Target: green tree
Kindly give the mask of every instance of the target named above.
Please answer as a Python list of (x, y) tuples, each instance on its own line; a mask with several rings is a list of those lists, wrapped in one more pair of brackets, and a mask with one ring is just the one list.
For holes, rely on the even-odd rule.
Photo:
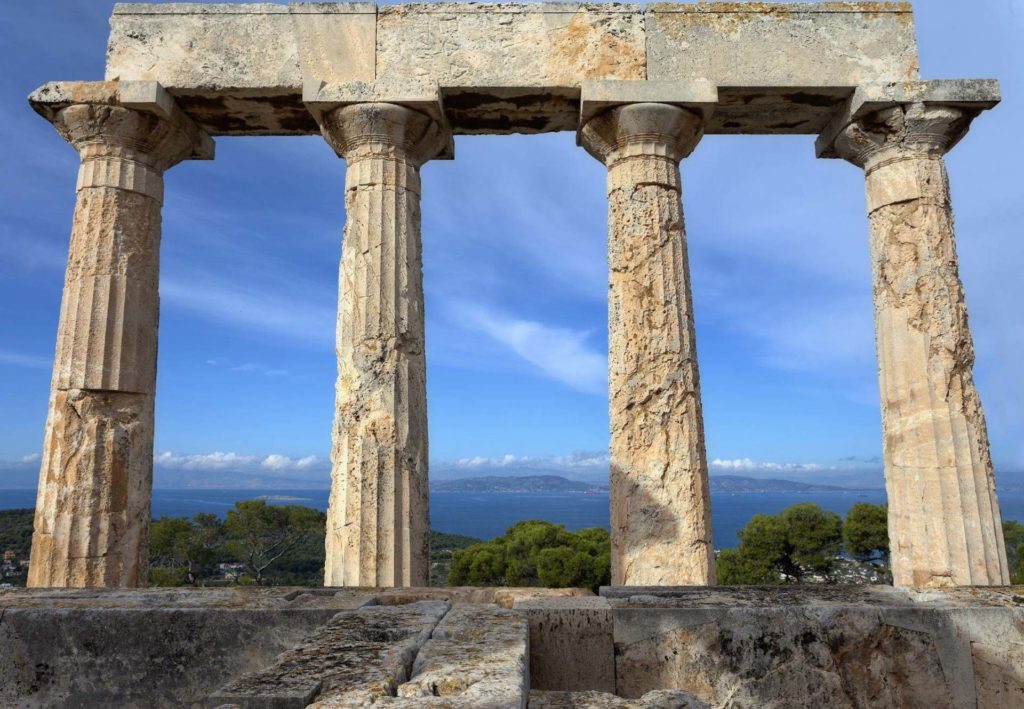
[(17, 559), (29, 559), (34, 520), (34, 510), (30, 508), (18, 509), (0, 510), (0, 555), (9, 550), (14, 551)]
[(212, 574), (214, 563), (224, 558), (224, 526), (215, 514), (199, 513), (192, 520), (182, 517), (178, 518), (162, 517), (154, 521), (151, 527), (150, 554), (150, 580), (152, 584), (161, 586), (191, 584), (196, 585)]
[(866, 503), (855, 503), (847, 513), (843, 526), (843, 538), (846, 551), (855, 558), (863, 562), (878, 561), (887, 566), (889, 555), (889, 543), (887, 523), (887, 510), (885, 506)]
[(263, 500), (238, 501), (233, 509), (228, 511), (224, 527), (227, 537), (226, 550), (244, 564), (254, 584), (261, 585), (269, 580), (267, 574), (269, 569), (305, 545), (317, 543), (322, 545), (325, 532), (325, 514), (315, 509), (301, 506), (281, 506), (269, 505)]
[(610, 582), (610, 537), (606, 530), (598, 528), (586, 529), (575, 533), (567, 531), (564, 526), (537, 520), (521, 521), (509, 528), (505, 534), (492, 540), (455, 551), (448, 579), (451, 585), (492, 585), (570, 587), (588, 587), (594, 589)]
[(1011, 584), (1024, 584), (1024, 525), (1016, 521), (1008, 520), (1003, 522), (1003, 530), (1008, 563), (1011, 576)]
[(788, 567), (784, 566), (784, 571), (799, 582), (807, 571), (820, 574), (827, 577), (831, 574), (836, 556), (840, 553), (842, 546), (842, 519), (838, 514), (825, 510), (813, 503), (801, 503), (785, 509), (781, 514), (787, 533)]
[(787, 582), (801, 582), (807, 574), (814, 573), (830, 578), (841, 547), (842, 533), (842, 521), (839, 516), (812, 503), (801, 503), (788, 508), (778, 515), (756, 514), (738, 534), (740, 543), (737, 549), (722, 551), (718, 560), (718, 579), (721, 584), (775, 584)]

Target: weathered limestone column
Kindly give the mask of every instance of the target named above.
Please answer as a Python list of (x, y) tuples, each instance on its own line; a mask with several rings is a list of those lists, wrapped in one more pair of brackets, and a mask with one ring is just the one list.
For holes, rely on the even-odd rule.
[(679, 162), (693, 150), (702, 135), (704, 118), (699, 111), (665, 103), (641, 102), (610, 108), (581, 124), (580, 143), (608, 167), (609, 231), (609, 339), (612, 571), (612, 585), (699, 585), (716, 583), (707, 470), (688, 260), (682, 206)]
[(319, 119), (324, 137), (347, 163), (345, 193), (346, 220), (340, 275), (340, 297), (337, 334), (338, 373), (332, 455), (332, 488), (327, 521), (325, 586), (427, 586), (429, 581), (428, 451), (420, 223), (420, 166), (447, 146), (447, 136), (435, 120), (424, 113), (397, 104), (376, 102), (348, 105), (323, 112)]
[(992, 103), (927, 101), (927, 84), (919, 86), (915, 100), (879, 108), (867, 105), (836, 133), (831, 152), (865, 169), (879, 368), (892, 567), (895, 585), (909, 587), (1008, 584), (1009, 578), (985, 420), (972, 373), (974, 354), (963, 290), (958, 272), (950, 194), (943, 156), (966, 132), (974, 115)]
[(147, 582), (158, 317), (158, 269), (164, 170), (186, 158), (212, 156), (212, 143), (176, 107), (154, 82), (45, 85), (29, 99), (82, 157), (63, 295), (34, 526), (28, 586), (41, 587), (139, 586)]

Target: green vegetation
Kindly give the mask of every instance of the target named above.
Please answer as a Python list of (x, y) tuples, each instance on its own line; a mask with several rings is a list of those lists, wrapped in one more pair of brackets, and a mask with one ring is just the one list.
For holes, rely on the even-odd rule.
[(843, 539), (846, 551), (857, 560), (864, 562), (878, 561), (888, 566), (889, 554), (889, 544), (887, 524), (887, 508), (883, 506), (866, 503), (855, 503), (848, 512), (843, 527)]
[(1014, 521), (1005, 521), (1003, 527), (1006, 549), (1011, 575), (1011, 584), (1024, 584), (1024, 524)]
[(0, 555), (9, 550), (14, 551), (17, 559), (25, 559), (29, 557), (33, 527), (34, 509), (11, 509), (9, 510), (0, 510)]
[[(223, 521), (213, 514), (199, 514), (191, 519), (162, 517), (154, 521), (151, 530), (150, 567), (150, 584), (159, 586), (240, 584), (318, 586), (323, 584), (325, 514), (313, 508), (291, 505), (270, 505), (261, 500), (239, 501)], [(431, 531), (431, 584), (445, 585), (453, 552), (481, 542), (476, 538)]]
[(441, 532), (431, 530), (430, 547), (430, 586), (441, 587), (449, 585), (448, 580), (452, 560), (455, 552), (483, 542), (482, 540), (472, 537)]
[(172, 586), (189, 584), (230, 583), (265, 585), (321, 585), (323, 580), (325, 514), (309, 507), (269, 505), (263, 500), (238, 501), (224, 521), (212, 514), (198, 514), (193, 519), (160, 517), (151, 527), (150, 580), (152, 585)]
[(610, 536), (603, 528), (592, 528), (570, 533), (564, 526), (537, 520), (516, 522), (503, 536), (455, 552), (449, 576), (450, 585), (493, 585), (597, 588), (610, 582)]
[[(276, 506), (255, 500), (236, 503), (224, 521), (213, 514), (199, 514), (191, 519), (163, 517), (152, 522), (150, 584), (160, 586), (250, 584), (319, 586), (323, 582), (325, 514), (309, 507)], [(739, 547), (718, 554), (718, 577), (721, 584), (775, 584), (809, 582), (866, 582), (865, 568), (885, 579), (889, 555), (885, 507), (863, 503), (855, 504), (844, 519), (811, 503), (801, 503), (774, 515), (755, 515), (739, 534)], [(516, 523), (503, 535), (486, 542), (470, 537), (431, 531), (431, 585), (498, 585), (596, 588), (610, 581), (610, 538), (600, 527), (571, 532), (561, 525), (535, 520)], [(14, 559), (6, 562), (0, 583), (25, 584), (25, 569), (19, 562), (29, 559), (34, 511), (30, 509), (0, 510), (0, 552), (13, 551)], [(1024, 524), (1009, 520), (1002, 524), (1013, 584), (1024, 584)]]
[(723, 584), (765, 584), (795, 582), (800, 584), (809, 574), (830, 581), (835, 559), (841, 550), (842, 538), (842, 520), (836, 513), (826, 511), (812, 503), (801, 503), (788, 508), (778, 515), (757, 514), (739, 533), (740, 544), (737, 549), (721, 551), (718, 561), (719, 582)]

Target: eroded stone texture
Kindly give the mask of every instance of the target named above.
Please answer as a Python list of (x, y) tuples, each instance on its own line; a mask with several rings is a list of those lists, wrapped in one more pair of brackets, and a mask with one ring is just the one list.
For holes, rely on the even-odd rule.
[(708, 705), (687, 692), (676, 690), (653, 690), (636, 699), (625, 699), (613, 694), (596, 691), (566, 692), (537, 690), (530, 693), (530, 709), (707, 709)]
[(985, 420), (973, 375), (974, 351), (958, 269), (948, 180), (942, 155), (964, 134), (976, 110), (911, 102), (879, 111), (852, 122), (835, 140), (837, 153), (865, 169), (871, 248), (889, 522), (894, 583), (900, 586), (1000, 585), (1009, 583), (1008, 571)]
[(832, 80), (823, 84), (854, 86), (868, 81), (917, 79), (919, 70), (911, 2), (816, 2), (794, 3), (749, 2), (709, 2), (689, 3), (667, 2), (648, 4), (645, 13), (649, 58), (649, 79), (711, 78), (721, 85), (740, 86), (798, 86), (810, 83), (807, 79), (827, 74)]
[[(67, 87), (70, 97), (48, 86), (32, 96), (33, 103), (78, 151), (82, 161), (59, 324), (49, 413), (47, 420), (28, 583), (32, 586), (135, 586), (145, 581), (148, 558), (158, 311), (158, 272), (163, 171), (193, 154), (196, 147), (196, 130), (182, 117), (166, 117), (117, 105), (114, 82), (86, 88)], [(74, 102), (76, 92), (87, 100)]]
[(608, 166), (609, 230), (609, 348), (612, 574), (612, 585), (675, 585), (715, 583), (705, 448), (691, 294), (681, 198), (679, 161), (691, 152), (702, 135), (702, 116), (686, 109), (661, 103), (636, 103), (609, 110), (588, 121), (580, 133), (584, 147)]
[(939, 708), (982, 707), (986, 696), (1008, 696), (1019, 687), (1018, 652), (1024, 618), (1024, 600), (1016, 589), (961, 589), (920, 593), (891, 587), (869, 586), (852, 587), (796, 586), (792, 587), (634, 588), (601, 589), (611, 603), (614, 622), (617, 694), (636, 698), (653, 689), (671, 687), (691, 692), (715, 707), (858, 708)]
[(615, 692), (614, 651), (612, 639), (612, 611), (607, 599), (596, 597), (562, 598), (526, 598), (515, 602), (513, 608), (528, 619), (530, 631), (531, 688), (538, 690), (558, 690), (570, 692), (589, 690)]
[(298, 646), (280, 655), (270, 667), (241, 677), (224, 686), (209, 700), (213, 703), (235, 703), (246, 706), (304, 707), (319, 697), (343, 696), (352, 691), (366, 697), (393, 697), (398, 686), (408, 678), (415, 655), (429, 638), (432, 630), (448, 610), (448, 604), (434, 601), (421, 601), (402, 606), (372, 606), (338, 614)]
[(531, 133), (574, 129), (581, 83), (592, 79), (671, 80), (703, 78), (723, 87), (721, 105), (706, 127), (708, 133), (817, 133), (855, 86), (873, 82), (916, 80), (918, 63), (910, 5), (903, 3), (660, 3), (651, 5), (546, 2), (538, 3), (416, 3), (376, 8), (372, 3), (120, 4), (114, 9), (107, 55), (107, 78), (161, 80), (196, 121), (214, 134), (315, 134), (317, 125), (301, 104), (301, 84), (311, 80), (331, 82), (424, 79), (442, 87), (454, 133)]
[(974, 642), (971, 646), (978, 706), (987, 709), (1013, 709), (1024, 706), (1024, 642), (1011, 642), (1001, 644)]
[(321, 116), (324, 137), (347, 162), (345, 196), (346, 220), (341, 267), (337, 339), (338, 373), (332, 455), (332, 488), (327, 521), (325, 585), (427, 586), (429, 566), (426, 393), (420, 223), (420, 165), (440, 151), (447, 141), (438, 125), (423, 113), (390, 103), (369, 103), (340, 107)]
[(391, 709), (413, 709), (419, 707), (432, 707), (448, 709), (525, 709), (529, 690), (528, 635), (525, 619), (517, 613), (490, 605), (455, 605), (433, 630), (430, 639), (421, 643), (406, 672), (410, 678), (387, 693), (363, 686), (360, 682), (337, 683), (337, 690), (326, 687), (312, 706), (318, 709), (357, 709), (370, 706)]
[(454, 607), (438, 625), (416, 658), (410, 680), (398, 688), (398, 697), (413, 698), (437, 696), (459, 698), (466, 707), (485, 707), (522, 709), (526, 707), (530, 684), (529, 636), (526, 619), (519, 613), (486, 605), (460, 605)]

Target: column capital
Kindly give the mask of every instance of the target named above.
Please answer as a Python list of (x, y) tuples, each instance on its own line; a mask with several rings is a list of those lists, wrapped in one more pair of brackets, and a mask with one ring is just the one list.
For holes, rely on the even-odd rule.
[(325, 138), (339, 156), (350, 161), (361, 156), (390, 154), (411, 161), (418, 166), (431, 159), (451, 159), (454, 154), (452, 134), (447, 122), (439, 89), (436, 85), (422, 85), (414, 84), (397, 86), (381, 82), (352, 82), (336, 84), (312, 81), (303, 86), (303, 102), (317, 121)]
[(174, 100), (159, 83), (150, 81), (115, 81), (101, 82), (51, 82), (29, 95), (29, 101), (34, 110), (51, 122), (60, 134), (81, 154), (83, 161), (89, 158), (116, 157), (130, 160), (160, 172), (185, 159), (213, 159), (214, 141), (180, 109)]
[(962, 139), (974, 118), (982, 111), (999, 102), (999, 87), (997, 82), (989, 80), (966, 81), (936, 81), (860, 86), (818, 137), (816, 148), (819, 157), (842, 158), (866, 169), (906, 157), (941, 157)]
[(705, 80), (677, 82), (657, 81), (588, 81), (582, 86), (580, 121), (577, 142), (594, 157), (610, 167), (623, 158), (642, 155), (666, 158), (677, 162), (690, 154), (703, 135), (703, 128), (717, 101), (717, 88)]

